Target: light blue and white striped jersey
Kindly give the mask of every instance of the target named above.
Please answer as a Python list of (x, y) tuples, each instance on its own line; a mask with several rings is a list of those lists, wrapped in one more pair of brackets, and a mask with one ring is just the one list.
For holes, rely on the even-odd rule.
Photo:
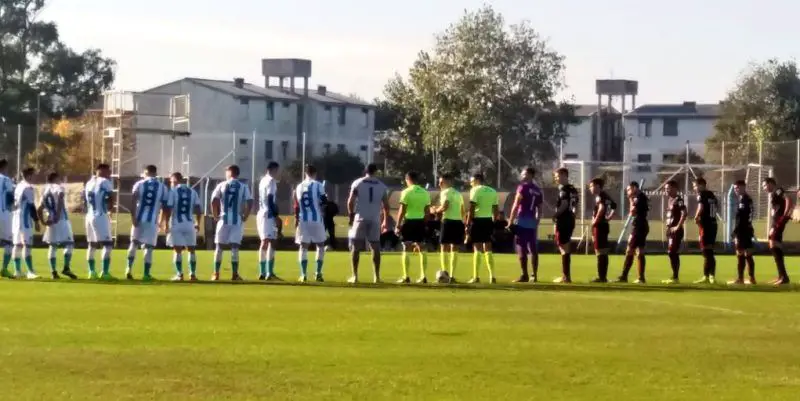
[(269, 218), (273, 218), (277, 216), (275, 204), (277, 197), (277, 181), (269, 175), (265, 175), (260, 181), (259, 186), (259, 211)]
[(35, 212), (35, 194), (33, 186), (26, 181), (22, 180), (16, 187), (14, 195), (14, 211), (16, 219), (21, 225), (21, 228), (30, 229), (33, 225), (32, 212)]
[(156, 223), (162, 206), (166, 204), (168, 197), (167, 189), (156, 177), (149, 177), (138, 181), (134, 185), (132, 191), (133, 196), (136, 203), (136, 213), (135, 218), (138, 223)]
[(13, 206), (13, 201), (15, 186), (12, 180), (8, 177), (0, 173), (0, 213), (6, 213), (10, 212)]
[[(64, 186), (57, 184), (48, 184), (45, 188), (42, 197), (42, 204), (47, 211), (51, 219), (55, 219), (59, 204), (64, 201), (65, 193)], [(63, 204), (62, 215), (61, 213), (60, 220), (64, 220), (68, 219), (66, 204)]]
[(168, 201), (168, 207), (172, 210), (171, 219), (171, 223), (172, 227), (194, 225), (194, 220), (193, 216), (195, 208), (200, 207), (200, 203), (199, 196), (195, 190), (185, 184), (180, 184), (170, 190)]
[(113, 189), (111, 181), (103, 177), (95, 176), (90, 179), (86, 184), (83, 193), (83, 197), (87, 216), (102, 216), (108, 213), (108, 199), (113, 195)]
[(247, 185), (236, 179), (231, 179), (219, 184), (212, 193), (212, 200), (220, 200), (221, 205), (221, 217), (224, 224), (231, 225), (238, 225), (242, 223), (241, 217), (245, 208), (247, 207), (247, 202), (254, 200)]
[(295, 204), (299, 211), (299, 220), (305, 222), (318, 222), (322, 223), (323, 219), (323, 201), (325, 194), (322, 183), (315, 180), (307, 179), (298, 185), (295, 191), (294, 198)]

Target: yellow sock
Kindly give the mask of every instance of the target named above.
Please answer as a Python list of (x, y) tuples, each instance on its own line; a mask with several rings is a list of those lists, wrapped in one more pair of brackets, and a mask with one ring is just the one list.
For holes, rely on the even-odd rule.
[(420, 264), (420, 268), (421, 274), (420, 278), (424, 278), (426, 277), (427, 269), (427, 256), (426, 252), (422, 251), (419, 254)]
[(493, 272), (494, 262), (493, 254), (491, 251), (485, 253), (485, 258), (487, 266), (487, 269), (489, 273), (490, 279), (495, 277), (494, 276), (494, 270)]
[(449, 265), (450, 271), (449, 273), (451, 278), (455, 276), (455, 271), (457, 264), (458, 253), (457, 250), (453, 249), (450, 253), (450, 267)]
[(409, 277), (408, 269), (409, 267), (410, 261), (410, 257), (407, 251), (403, 250), (402, 253), (401, 263), (402, 267), (403, 278), (405, 278)]
[(447, 266), (446, 259), (446, 254), (444, 250), (443, 249), (439, 251), (440, 261), (440, 270), (447, 270), (446, 267)]
[(479, 250), (474, 250), (473, 257), (473, 278), (478, 278), (479, 276), (479, 269), (481, 261), (480, 254)]

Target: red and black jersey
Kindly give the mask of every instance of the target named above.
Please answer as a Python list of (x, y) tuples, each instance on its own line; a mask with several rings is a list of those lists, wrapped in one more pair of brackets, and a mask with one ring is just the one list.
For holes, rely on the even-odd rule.
[(706, 227), (717, 224), (717, 214), (719, 210), (718, 201), (716, 197), (712, 191), (704, 190), (698, 193), (697, 197), (698, 205), (702, 206), (700, 216), (700, 225)]
[(740, 197), (738, 205), (736, 212), (736, 218), (734, 232), (740, 231), (743, 229), (752, 229), (753, 205), (752, 198), (747, 194), (745, 194)]
[(647, 196), (643, 192), (639, 191), (633, 198), (631, 201), (631, 216), (633, 217), (632, 224), (636, 226), (643, 226), (648, 224), (647, 219), (647, 215), (649, 211), (649, 201)]
[(671, 228), (678, 226), (681, 219), (682, 215), (686, 213), (686, 208), (685, 203), (682, 197), (677, 196), (673, 198), (670, 198), (667, 206), (666, 217), (667, 226)]
[(770, 204), (773, 226), (782, 227), (786, 223), (785, 219), (786, 211), (786, 198), (785, 192), (782, 188), (778, 188), (771, 194)]
[(553, 218), (557, 223), (561, 223), (574, 224), (576, 216), (576, 211), (579, 201), (579, 194), (575, 187), (569, 184), (559, 186), (558, 198), (556, 204), (556, 212)]
[[(597, 218), (598, 224), (607, 223), (607, 216), (611, 211), (616, 210), (617, 206), (615, 202), (603, 191), (595, 197), (595, 203), (593, 211), (593, 216)], [(601, 205), (605, 205), (605, 211), (602, 215), (598, 216), (600, 209)]]

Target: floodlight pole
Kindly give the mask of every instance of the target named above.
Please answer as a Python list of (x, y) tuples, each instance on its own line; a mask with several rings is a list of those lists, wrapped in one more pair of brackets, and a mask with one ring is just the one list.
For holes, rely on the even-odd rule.
[(17, 124), (17, 172), (16, 176), (18, 180), (21, 176), (21, 172), (22, 154), (21, 147), (22, 149), (22, 128), (21, 124)]
[(685, 204), (688, 204), (689, 184), (689, 176), (691, 167), (690, 166), (690, 143), (687, 139), (686, 144), (685, 155), (686, 161), (685, 159), (686, 164), (685, 171), (685, 185), (684, 196), (683, 196)]
[(255, 160), (256, 154), (255, 146), (256, 140), (256, 130), (253, 130), (252, 136), (251, 151), (251, 194), (255, 194), (257, 189), (256, 180), (256, 158)]
[(501, 186), (501, 181), (502, 177), (501, 172), (502, 166), (501, 168), (502, 162), (502, 136), (498, 134), (497, 139), (497, 180), (496, 184), (498, 191)]

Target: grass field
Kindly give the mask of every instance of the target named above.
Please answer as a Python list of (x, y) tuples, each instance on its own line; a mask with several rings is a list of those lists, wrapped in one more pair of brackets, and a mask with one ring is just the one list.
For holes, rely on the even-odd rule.
[[(0, 351), (0, 400), (516, 400), (796, 400), (800, 391), (800, 349), (796, 346), (800, 329), (800, 292), (796, 286), (780, 292), (765, 286), (741, 290), (713, 287), (614, 286), (508, 285), (470, 287), (365, 285), (354, 288), (340, 283), (349, 276), (349, 261), (345, 253), (328, 253), (325, 285), (276, 285), (212, 283), (69, 282), (0, 280), (4, 308), (0, 309), (0, 327), (5, 335)], [(277, 256), (277, 273), (288, 279), (297, 277), (296, 254), (288, 251)], [(499, 280), (505, 284), (519, 273), (512, 255), (497, 255)], [(574, 261), (574, 279), (585, 282), (594, 275), (594, 258), (579, 256)], [(667, 277), (666, 256), (651, 256), (648, 264), (651, 283)], [(154, 274), (161, 280), (172, 276), (170, 253), (158, 251)], [(700, 257), (685, 256), (683, 279), (689, 281), (700, 274)], [(385, 255), (384, 274), (387, 281), (400, 275), (398, 254)], [(242, 253), (242, 271), (246, 279), (256, 278), (255, 252)], [(558, 256), (542, 255), (542, 278), (558, 275)], [(765, 280), (775, 272), (770, 258), (757, 258), (760, 279)], [(211, 274), (211, 253), (199, 253), (199, 268), (202, 279)], [(719, 257), (720, 279), (733, 275), (733, 257)], [(457, 275), (462, 281), (471, 275), (470, 258), (463, 254)], [(124, 251), (114, 253), (114, 274), (122, 275)], [(83, 253), (76, 254), (74, 269), (84, 275)], [(790, 258), (787, 264), (799, 279), (798, 258)], [(39, 250), (34, 256), (44, 274), (45, 254)], [(618, 273), (622, 258), (613, 256), (612, 273)], [(362, 279), (369, 279), (371, 266), (363, 263)], [(438, 259), (430, 255), (430, 273), (436, 269)]]

